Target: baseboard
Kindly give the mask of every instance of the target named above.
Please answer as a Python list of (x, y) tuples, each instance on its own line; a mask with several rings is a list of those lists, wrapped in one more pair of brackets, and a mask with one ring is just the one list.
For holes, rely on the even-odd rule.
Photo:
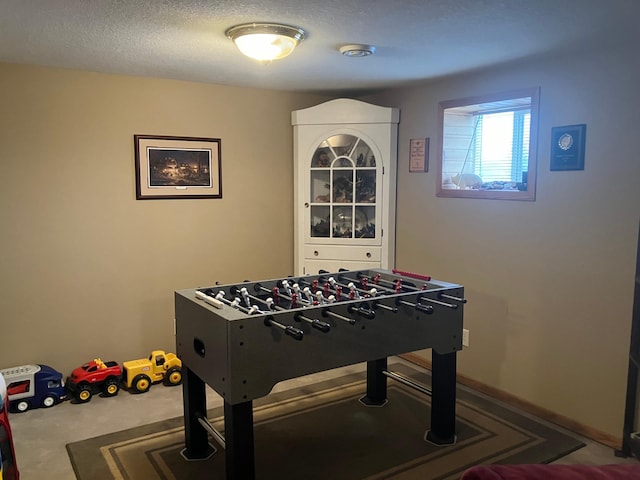
[[(620, 449), (622, 444), (622, 438), (611, 435), (580, 423), (574, 420), (528, 402), (494, 387), (489, 386), (458, 373), (457, 380), (459, 383), (528, 413), (567, 429), (592, 440), (610, 447), (615, 450)], [(423, 368), (431, 370), (431, 362), (414, 353), (401, 354), (400, 357)]]

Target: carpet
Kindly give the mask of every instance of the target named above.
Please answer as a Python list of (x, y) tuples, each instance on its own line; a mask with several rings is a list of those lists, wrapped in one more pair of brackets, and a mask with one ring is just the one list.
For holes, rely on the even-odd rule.
[[(457, 479), (466, 468), (478, 464), (548, 463), (584, 446), (582, 442), (461, 386), (457, 390), (457, 442), (454, 446), (438, 447), (423, 440), (429, 421), (430, 397), (388, 379), (388, 403), (382, 407), (365, 407), (358, 400), (366, 390), (365, 372), (272, 394), (254, 402), (256, 479), (355, 480), (411, 479), (432, 480)], [(68, 444), (67, 449), (78, 480), (224, 479), (224, 450), (212, 441), (218, 451), (211, 459), (187, 462), (179, 453), (184, 447), (183, 418), (176, 418)], [(427, 386), (431, 376), (404, 364), (395, 364), (389, 368)], [(222, 407), (209, 410), (208, 417), (215, 428), (222, 432), (224, 427)]]

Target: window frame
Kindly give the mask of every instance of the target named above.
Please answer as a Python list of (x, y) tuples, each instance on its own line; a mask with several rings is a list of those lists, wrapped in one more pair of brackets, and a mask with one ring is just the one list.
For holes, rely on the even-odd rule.
[[(443, 101), (438, 103), (438, 152), (436, 160), (436, 196), (447, 198), (464, 198), (510, 200), (535, 201), (536, 195), (538, 127), (540, 87), (533, 87), (496, 93)], [(452, 108), (515, 99), (525, 97), (531, 97), (531, 110), (529, 144), (529, 152), (527, 182), (527, 190), (523, 191), (515, 190), (464, 190), (443, 188), (444, 116), (446, 110)]]

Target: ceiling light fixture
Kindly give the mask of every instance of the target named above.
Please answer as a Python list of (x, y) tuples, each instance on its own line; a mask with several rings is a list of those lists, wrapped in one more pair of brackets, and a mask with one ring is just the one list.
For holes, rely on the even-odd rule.
[(376, 47), (371, 45), (357, 44), (352, 44), (348, 45), (340, 46), (339, 50), (342, 55), (349, 57), (362, 57), (371, 55), (376, 51)]
[(251, 58), (261, 61), (269, 61), (283, 58), (289, 55), (300, 42), (306, 38), (306, 32), (300, 28), (286, 25), (269, 23), (251, 23), (234, 26), (225, 31), (225, 35), (232, 40), (243, 54)]

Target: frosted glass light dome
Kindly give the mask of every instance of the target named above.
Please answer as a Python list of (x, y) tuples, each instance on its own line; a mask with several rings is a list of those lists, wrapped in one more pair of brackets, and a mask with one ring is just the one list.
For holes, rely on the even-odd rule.
[(232, 40), (243, 54), (251, 58), (261, 61), (269, 61), (284, 58), (290, 54), (301, 41), (305, 39), (306, 35), (305, 31), (299, 28), (285, 25), (266, 23), (252, 23), (248, 24), (238, 25), (230, 28), (225, 32), (226, 36)]

